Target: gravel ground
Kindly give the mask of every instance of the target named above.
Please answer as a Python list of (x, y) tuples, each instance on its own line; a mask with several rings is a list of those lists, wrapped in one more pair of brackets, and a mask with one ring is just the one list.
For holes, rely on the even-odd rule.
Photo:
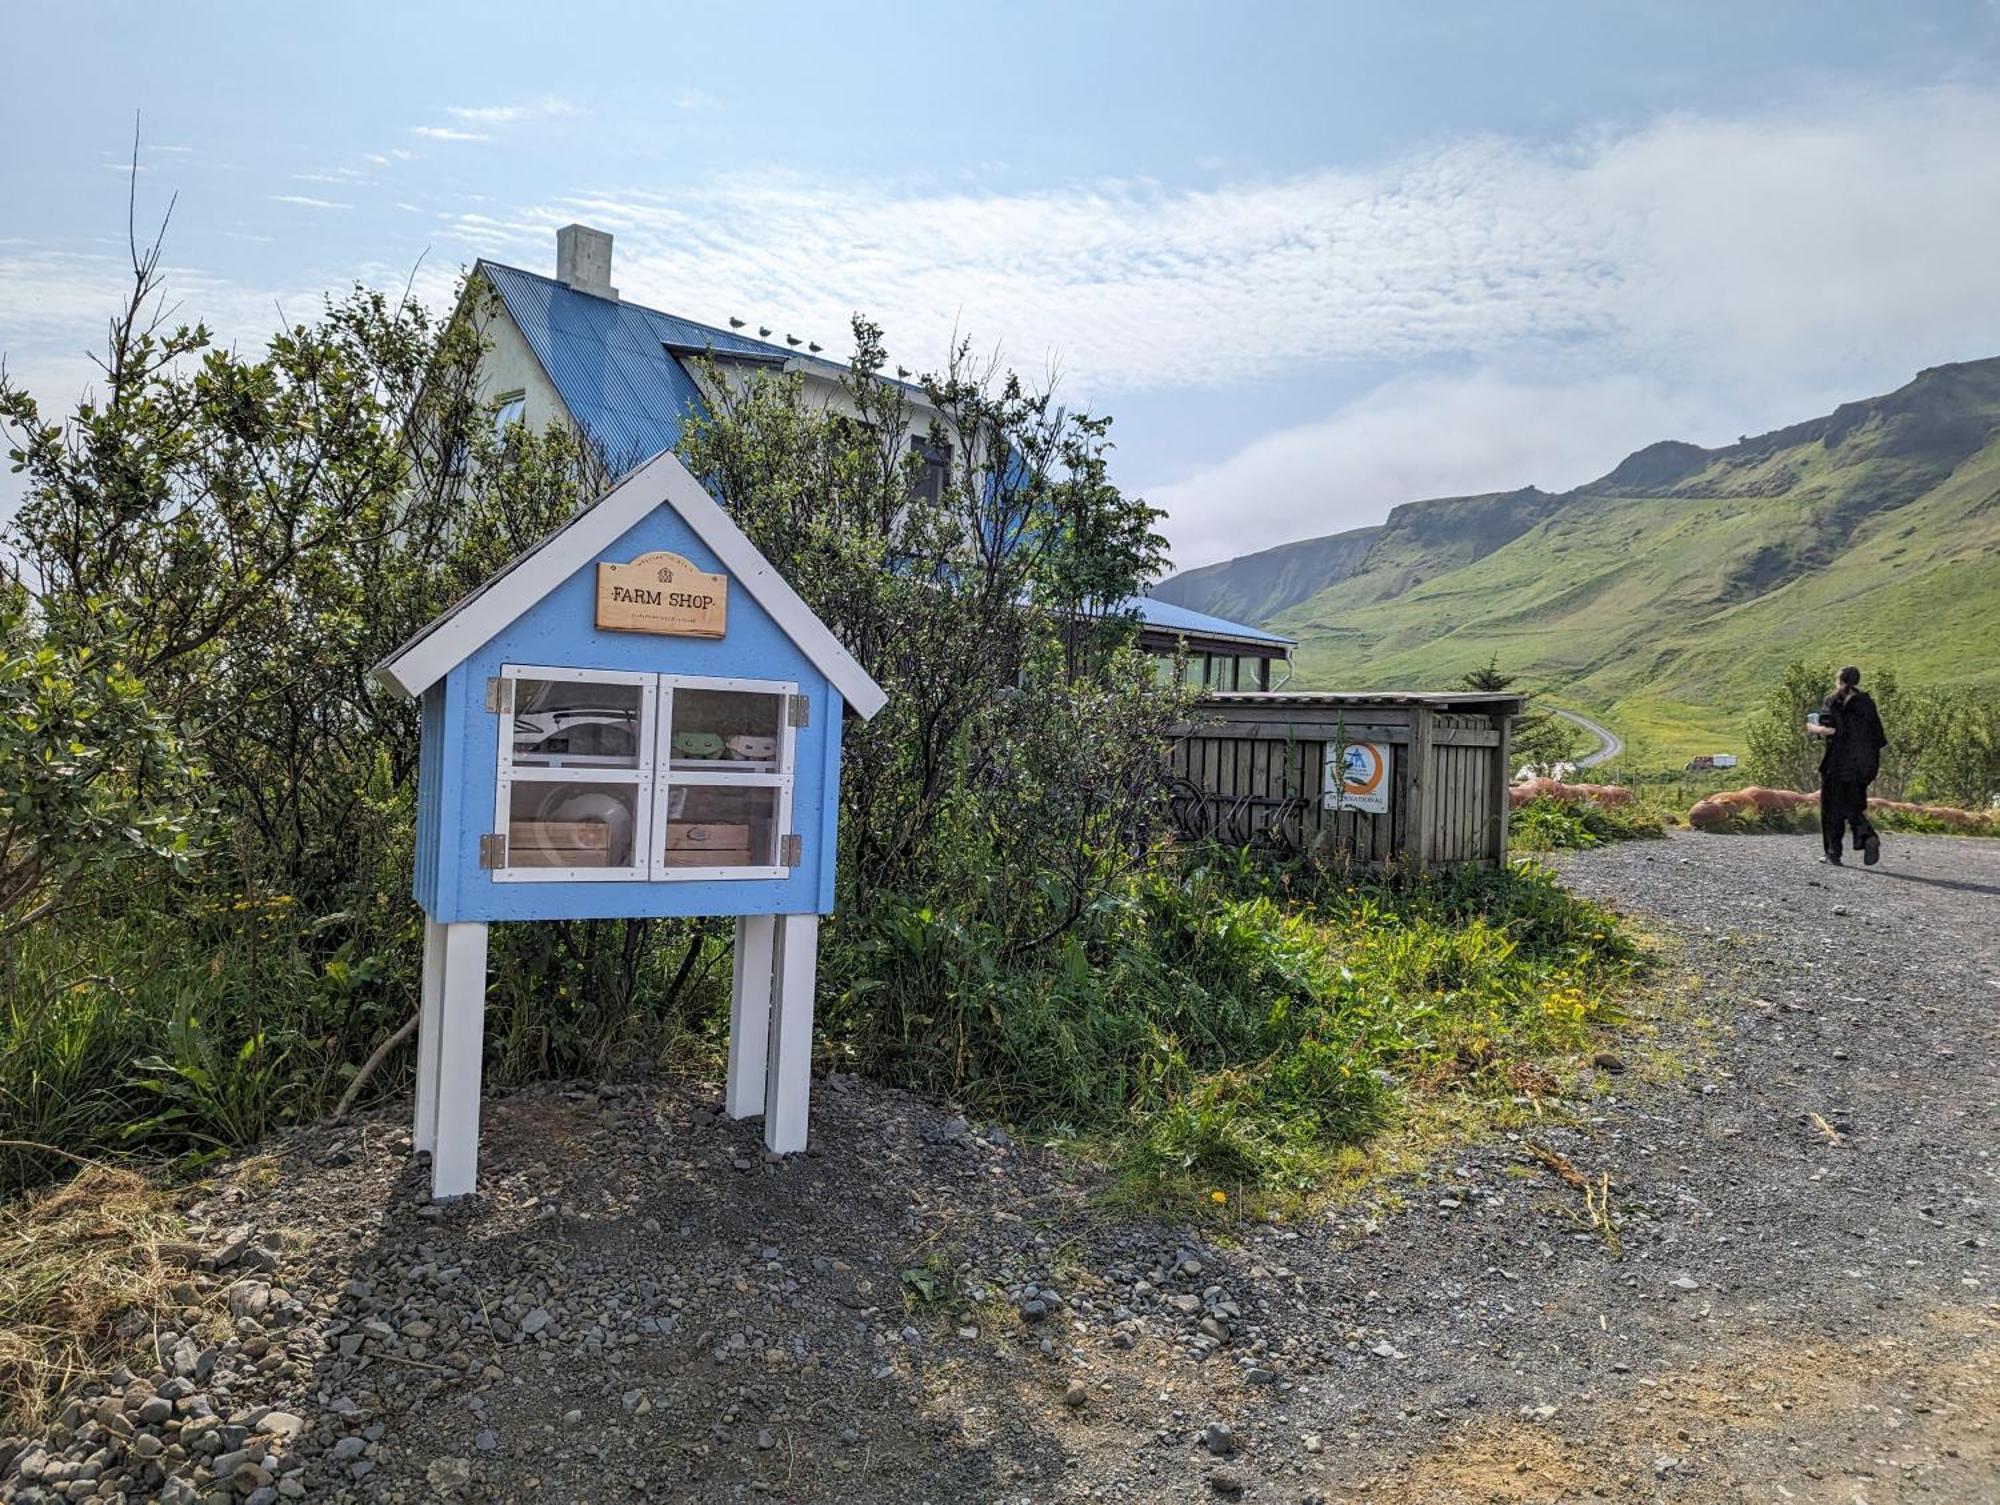
[[(1567, 880), (1663, 938), (1670, 974), (1609, 1055), (1579, 1064), (1543, 1129), (1449, 1152), (1370, 1207), (1208, 1239), (1107, 1214), (1087, 1169), (908, 1095), (842, 1077), (817, 1086), (811, 1152), (784, 1162), (763, 1155), (755, 1126), (720, 1117), (709, 1084), (657, 1078), (526, 1091), (489, 1103), (479, 1199), (429, 1207), (403, 1124), (391, 1118), (292, 1136), (193, 1211), (203, 1261), (181, 1327), (158, 1333), (157, 1368), (103, 1377), (45, 1438), (0, 1443), (0, 1497), (12, 1500), (322, 1500), (1359, 1501), (1992, 1501), (2000, 1498), (2000, 1324), (1991, 1249), (2000, 1083), (1991, 1065), (2000, 988), (2000, 843), (1898, 839), (1877, 871), (1819, 867), (1810, 839), (1684, 836), (1562, 858)], [(1612, 1237), (1589, 1210), (1607, 1175)], [(220, 1300), (229, 1310), (227, 1335), (197, 1319)]]

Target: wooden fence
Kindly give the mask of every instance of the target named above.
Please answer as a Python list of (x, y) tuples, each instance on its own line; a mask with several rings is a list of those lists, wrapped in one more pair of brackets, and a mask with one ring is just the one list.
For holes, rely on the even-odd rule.
[[(1219, 693), (1203, 698), (1195, 719), (1176, 730), (1171, 762), (1170, 806), (1182, 834), (1279, 852), (1319, 854), (1378, 869), (1389, 865), (1412, 868), (1504, 863), (1506, 857), (1511, 723), (1524, 701), (1506, 694), (1329, 694)], [(1355, 809), (1345, 797), (1330, 798), (1329, 752), (1355, 743), (1388, 750), (1385, 811)]]

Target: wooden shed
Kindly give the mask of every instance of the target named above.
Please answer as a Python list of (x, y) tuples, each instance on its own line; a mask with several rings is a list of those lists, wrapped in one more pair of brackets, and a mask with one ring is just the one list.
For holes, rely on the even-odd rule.
[(1191, 721), (1174, 729), (1172, 813), (1183, 834), (1278, 852), (1336, 857), (1374, 870), (1391, 866), (1419, 870), (1466, 865), (1496, 866), (1507, 860), (1511, 725), (1525, 698), (1507, 693), (1266, 693), (1208, 694)]

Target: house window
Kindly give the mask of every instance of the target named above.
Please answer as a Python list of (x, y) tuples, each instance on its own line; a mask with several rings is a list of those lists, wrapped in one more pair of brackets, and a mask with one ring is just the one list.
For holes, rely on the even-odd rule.
[(525, 422), (525, 390), (519, 390), (500, 395), (494, 404), (493, 431), (496, 440), (505, 440), (508, 428), (512, 425)]
[(502, 881), (663, 880), (784, 877), (789, 871), (783, 842), (792, 814), (794, 735), (789, 712), (796, 686), (789, 683), (508, 665), (501, 681), (511, 687), (512, 709), (502, 714), (495, 829), (507, 837), (507, 856), (494, 875)]
[(934, 441), (927, 437), (917, 437), (912, 440), (911, 451), (920, 457), (922, 464), (916, 478), (914, 493), (917, 498), (935, 504), (942, 500), (948, 487), (951, 461), (951, 450), (948, 442), (941, 440)]

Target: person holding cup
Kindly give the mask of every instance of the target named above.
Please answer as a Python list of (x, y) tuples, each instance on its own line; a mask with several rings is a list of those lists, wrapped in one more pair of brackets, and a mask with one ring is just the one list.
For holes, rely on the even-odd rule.
[(1868, 867), (1880, 861), (1880, 838), (1867, 817), (1868, 785), (1878, 773), (1880, 752), (1888, 741), (1873, 698), (1859, 687), (1860, 669), (1851, 666), (1840, 669), (1834, 691), (1824, 702), (1820, 711), (1808, 715), (1806, 731), (1826, 742), (1821, 763), (1821, 826), (1826, 863), (1841, 865), (1843, 834), (1851, 827), (1854, 845)]

